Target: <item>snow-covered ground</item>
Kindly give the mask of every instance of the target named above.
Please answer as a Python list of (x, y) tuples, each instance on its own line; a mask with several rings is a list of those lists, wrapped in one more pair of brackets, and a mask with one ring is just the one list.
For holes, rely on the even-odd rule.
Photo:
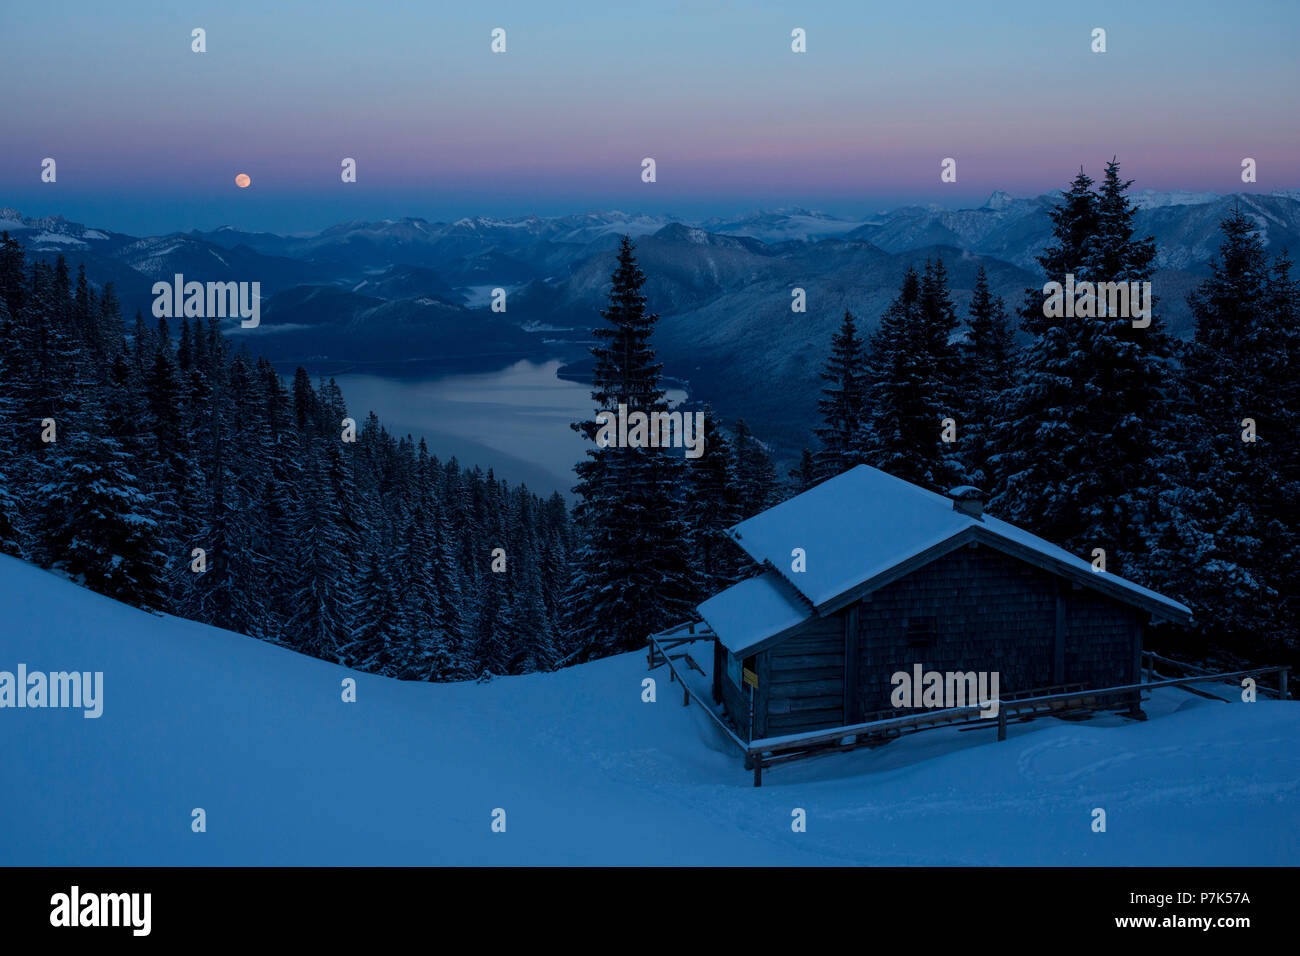
[[(1157, 691), (1145, 723), (1110, 716), (1072, 723), (1049, 719), (1013, 726), (1001, 744), (989, 730), (925, 732), (875, 750), (819, 758), (769, 770), (760, 789), (698, 707), (682, 708), (680, 690), (658, 669), (658, 702), (642, 703), (645, 655), (631, 654), (548, 674), (456, 686), (404, 683), (359, 674), (228, 632), (131, 609), (0, 555), (0, 671), (103, 671), (103, 716), (87, 720), (79, 710), (0, 708), (0, 864), (73, 865), (250, 864), (1300, 864), (1300, 705), (1294, 702), (1221, 703), (1174, 690)], [(341, 701), (341, 681), (357, 680), (357, 703)], [(207, 832), (191, 832), (191, 810), (206, 810)], [(807, 812), (807, 832), (791, 832), (793, 809)], [(1094, 807), (1107, 813), (1106, 833), (1091, 830)], [(496, 807), (506, 811), (506, 833), (490, 828)], [(711, 656), (700, 644), (695, 656), (706, 668)]]

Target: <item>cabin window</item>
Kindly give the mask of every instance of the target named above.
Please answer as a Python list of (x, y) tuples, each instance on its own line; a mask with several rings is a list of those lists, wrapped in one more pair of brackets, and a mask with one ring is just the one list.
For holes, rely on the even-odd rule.
[(905, 618), (907, 642), (908, 648), (918, 648), (931, 647), (936, 643), (937, 635), (937, 625), (935, 616), (922, 616)]

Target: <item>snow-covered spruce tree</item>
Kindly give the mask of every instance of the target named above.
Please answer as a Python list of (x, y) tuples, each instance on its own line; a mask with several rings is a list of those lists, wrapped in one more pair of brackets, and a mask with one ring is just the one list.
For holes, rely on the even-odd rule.
[[(688, 616), (694, 569), (689, 566), (688, 536), (683, 517), (680, 461), (661, 448), (597, 446), (598, 423), (593, 419), (572, 426), (594, 445), (576, 467), (578, 504), (575, 510), (577, 540), (569, 626), (577, 642), (592, 656), (641, 648), (651, 634)], [(626, 235), (621, 243), (601, 327), (596, 329), (592, 397), (598, 412), (617, 414), (620, 407), (649, 414), (667, 408), (651, 337), (658, 316), (648, 312), (642, 289), (646, 278), (635, 262), (633, 245)]]
[[(145, 398), (144, 413), (146, 428), (152, 439), (153, 456), (158, 463), (152, 482), (163, 492), (161, 503), (167, 535), (182, 541), (181, 516), (197, 505), (195, 489), (201, 486), (181, 406), (183, 389), (165, 318), (160, 321), (159, 334), (151, 340), (152, 357), (136, 367)], [(189, 338), (189, 323), (185, 322), (184, 335)], [(136, 341), (136, 353), (146, 345)]]
[(21, 244), (11, 237), (8, 231), (2, 231), (0, 235), (0, 301), (3, 301), (12, 318), (18, 316), (23, 306), (27, 290), (27, 269), (24, 250)]
[[(1171, 407), (1172, 345), (1154, 308), (1145, 327), (1134, 327), (1135, 306), (1125, 315), (1107, 314), (1099, 298), (1080, 295), (1074, 315), (1047, 315), (1042, 291), (1027, 289), (1021, 325), (1034, 339), (1020, 354), (1021, 379), (1002, 396), (1003, 416), (995, 427), (993, 463), (998, 483), (991, 507), (999, 515), (1083, 555), (1099, 547), (1106, 552), (1108, 570), (1141, 577), (1146, 545), (1157, 519), (1150, 509), (1162, 480), (1158, 462), (1176, 436)], [(1038, 258), (1048, 280), (1066, 285), (1068, 275), (1077, 283), (1149, 282), (1155, 251), (1152, 241), (1133, 239), (1134, 208), (1125, 195), (1130, 183), (1118, 178), (1118, 162), (1110, 162), (1100, 191), (1081, 170), (1062, 204), (1053, 213), (1054, 243)]]
[(574, 541), (569, 520), (569, 508), (557, 491), (547, 499), (542, 510), (544, 537), (540, 552), (540, 579), (543, 583), (543, 604), (553, 641), (555, 660), (549, 665), (552, 669), (578, 649), (565, 625), (566, 611), (564, 600), (567, 595), (566, 583), (571, 569), (570, 556), (574, 549)]
[(261, 495), (268, 470), (269, 449), (260, 389), (245, 355), (231, 356), (213, 320), (207, 331), (211, 346), (209, 354), (215, 359), (211, 396), (199, 432), (199, 456), (208, 479), (207, 495), (191, 548), (203, 548), (208, 569), (202, 574), (193, 573), (187, 560), (178, 570), (188, 606), (199, 620), (257, 637), (267, 637), (269, 593), (266, 586), (271, 573)]
[(806, 446), (802, 451), (798, 465), (787, 472), (790, 488), (790, 497), (808, 490), (818, 483), (817, 471), (814, 453)]
[(688, 477), (687, 520), (690, 530), (692, 565), (696, 569), (694, 600), (703, 600), (738, 580), (740, 570), (737, 549), (724, 532), (742, 518), (740, 492), (734, 475), (731, 448), (711, 406), (706, 405), (703, 411), (706, 440), (702, 456), (690, 462), (687, 472)]
[(0, 237), (0, 452), (0, 532), (0, 551), (19, 557), (28, 557), (30, 542), (27, 536), (31, 508), (31, 489), (40, 479), (32, 457), (39, 445), (39, 420), (30, 418), (31, 384), (30, 340), (26, 323), (31, 318), (25, 304), (29, 291), (24, 250), (21, 245), (5, 231)]
[(440, 681), (463, 677), (454, 651), (453, 638), (440, 627), (441, 599), (435, 586), (434, 567), (439, 558), (433, 526), (436, 520), (433, 504), (426, 494), (416, 503), (401, 541), (397, 570), (398, 586), (397, 597), (404, 645), (399, 658), (396, 675), (404, 679)]
[[(922, 276), (920, 293), (922, 358), (928, 363), (929, 399), (934, 409), (933, 446), (936, 463), (932, 484), (937, 488), (946, 489), (968, 480), (962, 456), (967, 423), (971, 417), (967, 398), (962, 387), (967, 378), (962, 353), (955, 341), (959, 323), (949, 287), (948, 273), (941, 257), (936, 257), (933, 265), (927, 260)], [(944, 419), (951, 419), (955, 436), (951, 441), (942, 440)]]
[[(27, 554), (20, 522), (21, 503), (18, 489), (21, 442), (16, 414), (17, 403), (5, 387), (0, 387), (0, 463), (0, 552), (21, 558)], [(16, 349), (13, 319), (7, 304), (4, 283), (0, 280), (0, 383), (13, 383), (19, 373), (20, 359)]]
[[(1107, 550), (1109, 568), (1144, 581), (1147, 543), (1158, 520), (1151, 507), (1165, 481), (1160, 464), (1180, 440), (1172, 403), (1176, 371), (1174, 347), (1153, 299), (1149, 316), (1136, 318), (1136, 303), (1107, 315), (1099, 299), (1098, 316), (1083, 323), (1084, 345), (1091, 360), (1091, 378), (1082, 396), (1091, 412), (1091, 472), (1079, 488), (1087, 503), (1083, 515), (1086, 524), (1078, 544), (1093, 542)], [(1119, 161), (1111, 160), (1098, 188), (1097, 227), (1087, 243), (1083, 271), (1094, 283), (1124, 283), (1133, 288), (1151, 280), (1156, 254), (1154, 239), (1134, 237), (1135, 208), (1125, 195), (1132, 182), (1119, 179)]]
[(511, 611), (510, 627), (505, 628), (505, 641), (508, 651), (505, 674), (517, 674), (549, 669), (558, 658), (555, 634), (546, 615), (539, 570), (541, 528), (539, 502), (521, 485), (512, 490), (502, 482), (502, 488), (506, 509), (506, 536), (518, 548), (512, 559), (508, 553), (502, 556), (505, 571), (491, 571), (497, 577), (505, 576)]
[[(511, 577), (517, 568), (510, 568), (508, 548), (506, 550), (506, 572), (492, 569), (492, 551), (503, 546), (510, 538), (501, 490), (490, 468), (486, 479), (475, 486), (474, 506), (476, 515), (474, 527), (483, 533), (478, 537), (474, 558), (480, 570), (478, 612), (475, 620), (472, 647), (476, 674), (499, 676), (510, 673), (511, 646), (510, 641), (518, 627), (511, 601)], [(520, 558), (516, 555), (516, 566)]]
[(742, 519), (754, 516), (777, 503), (778, 492), (775, 469), (770, 456), (762, 444), (756, 439), (744, 419), (738, 419), (735, 426), (733, 440), (733, 470), (737, 507)]
[(1266, 391), (1273, 399), (1264, 420), (1278, 430), (1273, 443), (1278, 493), (1265, 503), (1271, 551), (1277, 557), (1270, 563), (1278, 578), (1277, 590), (1283, 596), (1278, 608), (1280, 625), (1277, 634), (1290, 650), (1293, 661), (1300, 650), (1300, 523), (1296, 518), (1295, 502), (1300, 501), (1300, 377), (1295, 372), (1300, 366), (1300, 286), (1293, 273), (1293, 263), (1287, 250), (1274, 255), (1270, 277), (1269, 303), (1274, 343), (1266, 369)]
[(374, 549), (363, 556), (362, 572), (358, 582), (359, 594), (348, 639), (339, 647), (339, 657), (354, 668), (388, 677), (398, 676), (397, 664), (402, 652), (399, 627), (400, 613), (395, 587), (394, 572), (390, 567), (383, 552)]
[[(1081, 406), (1075, 393), (1081, 338), (1074, 323), (1045, 317), (1042, 289), (1026, 289), (1020, 309), (1021, 329), (1032, 338), (1017, 354), (1018, 377), (999, 398), (1001, 413), (993, 426), (993, 452), (989, 460), (995, 474), (989, 508), (1001, 518), (1025, 526), (1054, 542), (1065, 543), (1079, 534), (1083, 524), (1080, 504), (1074, 495), (1079, 473), (1088, 466), (1083, 460), (1087, 410)], [(1048, 279), (1064, 282), (1064, 276), (1081, 267), (1087, 238), (1095, 228), (1097, 216), (1093, 180), (1080, 170), (1061, 204), (1052, 209), (1053, 243), (1037, 258)]]
[(1220, 225), (1225, 236), (1210, 276), (1188, 298), (1196, 323), (1195, 339), (1184, 349), (1184, 377), (1180, 396), (1178, 453), (1163, 460), (1169, 479), (1161, 489), (1149, 563), (1151, 576), (1162, 588), (1191, 605), (1201, 631), (1209, 641), (1249, 659), (1276, 639), (1297, 648), (1294, 608), (1287, 607), (1296, 586), (1291, 565), (1297, 543), (1293, 505), (1298, 496), (1294, 467), (1296, 415), (1293, 363), (1300, 359), (1293, 303), (1296, 290), (1283, 256), (1272, 268), (1253, 221), (1238, 209)]
[(156, 609), (163, 605), (162, 571), (164, 556), (160, 548), (161, 512), (154, 498), (145, 490), (137, 474), (125, 431), (133, 429), (133, 408), (127, 404), (127, 382), (101, 384), (88, 379), (93, 371), (87, 362), (73, 374), (78, 407), (64, 406), (68, 412), (56, 442), (48, 446), (44, 483), (36, 492), (41, 512), (39, 555), (43, 564), (100, 593), (138, 607)]
[(820, 376), (825, 383), (818, 405), (822, 423), (813, 430), (820, 444), (813, 458), (816, 477), (820, 479), (833, 477), (859, 463), (854, 453), (854, 443), (864, 414), (865, 392), (864, 372), (865, 347), (851, 312), (846, 309), (840, 328), (831, 339), (831, 353)]
[(255, 506), (261, 514), (261, 531), (265, 539), (258, 549), (265, 557), (264, 618), (259, 631), (265, 639), (278, 643), (290, 643), (286, 624), (296, 611), (292, 599), (297, 574), (296, 521), (301, 508), (301, 493), (304, 486), (301, 446), (288, 393), (275, 369), (263, 359), (259, 359), (255, 373), (260, 384), (259, 395), (265, 411), (263, 440), (266, 444), (266, 456), (259, 487), (254, 488)]
[[(47, 417), (65, 425), (81, 403), (77, 388), (97, 384), (96, 376), (87, 372), (88, 363), (77, 339), (72, 321), (71, 291), (66, 264), (60, 255), (54, 267), (40, 260), (33, 264), (28, 289), (22, 300), (22, 312), (16, 314), (17, 347), (24, 360), (25, 375), (15, 382), (19, 419), (34, 426), (24, 429), (25, 447), (33, 451), (41, 447), (38, 424)], [(52, 456), (35, 459), (38, 470)]]
[(940, 491), (952, 486), (962, 471), (956, 453), (961, 444), (942, 442), (943, 419), (955, 418), (961, 439), (961, 416), (958, 399), (961, 372), (951, 340), (956, 324), (944, 267), (926, 262), (923, 276), (910, 266), (903, 277), (898, 295), (886, 310), (868, 344), (865, 380), (866, 407), (856, 444), (860, 460), (906, 480)]
[(991, 453), (991, 423), (998, 414), (1000, 393), (1013, 378), (1014, 337), (1002, 298), (992, 295), (984, 267), (980, 266), (968, 311), (968, 335), (962, 346), (964, 423), (963, 456), (969, 481), (987, 491), (992, 483), (987, 458)]
[[(286, 625), (286, 639), (295, 647), (323, 659), (339, 661), (338, 648), (350, 642), (355, 608), (360, 536), (355, 520), (355, 487), (337, 433), (330, 435), (322, 431), (313, 437), (307, 447), (303, 493), (295, 520), (296, 577), (292, 582), (293, 613)], [(330, 413), (330, 420), (341, 421)]]

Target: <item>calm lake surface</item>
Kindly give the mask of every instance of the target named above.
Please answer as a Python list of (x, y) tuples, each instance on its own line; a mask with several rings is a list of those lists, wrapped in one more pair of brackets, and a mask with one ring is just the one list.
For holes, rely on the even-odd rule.
[[(558, 378), (559, 361), (540, 363), (522, 361), (500, 371), (443, 376), (429, 379), (402, 379), (362, 374), (335, 375), (350, 413), (360, 425), (371, 410), (395, 436), (410, 434), (426, 440), (430, 452), (444, 461), (454, 456), (464, 466), (491, 467), (497, 477), (524, 484), (541, 495), (558, 491), (568, 499), (576, 478), (571, 470), (589, 444), (568, 425), (595, 414), (589, 386)], [(687, 397), (682, 390), (669, 390), (669, 400), (675, 403)]]

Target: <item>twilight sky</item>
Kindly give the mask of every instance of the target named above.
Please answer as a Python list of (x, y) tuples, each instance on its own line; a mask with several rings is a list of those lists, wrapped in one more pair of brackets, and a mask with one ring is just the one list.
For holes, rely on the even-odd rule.
[[(554, 214), (613, 208), (696, 217), (797, 204), (849, 216), (915, 201), (978, 205), (995, 188), (1027, 196), (1064, 186), (1081, 163), (1094, 174), (1116, 153), (1138, 188), (1265, 192), (1300, 187), (1300, 131), (1294, 97), (1300, 86), (1300, 3), (1295, 0), (1154, 0), (1068, 4), (1041, 0), (781, 3), (716, 0), (500, 0), (180, 2), (0, 1), (0, 204), (139, 234), (223, 225), (290, 233), (355, 218)], [(1240, 161), (1248, 155), (1258, 161), (1259, 183), (1240, 183)], [(58, 162), (58, 182), (40, 183), (40, 162), (47, 155)], [(958, 160), (957, 183), (940, 184), (940, 159)], [(357, 159), (358, 183), (340, 182), (340, 160)], [(493, 27), (508, 31), (505, 55), (489, 52)], [(1107, 29), (1107, 53), (1089, 51), (1093, 27)], [(658, 182), (641, 183), (640, 161), (656, 158)], [(207, 53), (190, 52), (193, 27), (207, 29)], [(790, 32), (806, 29), (808, 53), (791, 53)], [(249, 190), (233, 186), (240, 171), (253, 177)]]

